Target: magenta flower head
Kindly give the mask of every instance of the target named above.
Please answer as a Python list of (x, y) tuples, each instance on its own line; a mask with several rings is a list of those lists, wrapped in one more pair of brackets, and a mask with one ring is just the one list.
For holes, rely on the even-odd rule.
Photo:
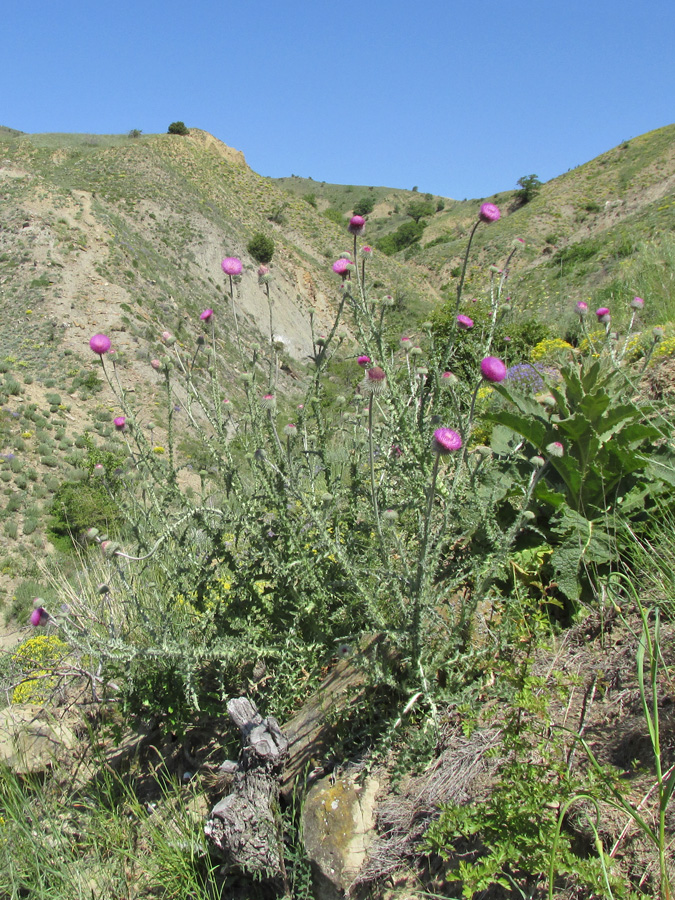
[(610, 320), (610, 312), (609, 308), (605, 307), (601, 307), (596, 310), (596, 315), (599, 322), (603, 324), (607, 324)]
[(458, 327), (462, 330), (467, 330), (471, 329), (475, 325), (472, 319), (465, 315), (461, 314), (456, 317), (456, 322)]
[(358, 365), (364, 368), (368, 367), (371, 362), (371, 358), (366, 355), (360, 355), (357, 359)]
[(243, 265), (240, 259), (235, 257), (227, 257), (222, 260), (221, 266), (224, 273), (231, 276), (235, 276), (241, 274), (243, 267)]
[(498, 221), (501, 215), (500, 211), (497, 206), (491, 203), (483, 203), (480, 208), (479, 215), (479, 220), (487, 224)]
[(362, 385), (365, 393), (369, 393), (374, 395), (382, 393), (386, 387), (386, 375), (383, 369), (378, 365), (367, 370)]
[(263, 409), (272, 410), (276, 409), (276, 400), (275, 396), (271, 393), (267, 393), (260, 399), (260, 404)]
[(352, 234), (356, 235), (360, 235), (364, 232), (366, 223), (364, 217), (359, 215), (353, 215), (348, 225), (348, 229)]
[(126, 418), (123, 416), (119, 416), (114, 419), (114, 425), (117, 431), (125, 431), (126, 422)]
[(433, 451), (440, 455), (447, 455), (462, 448), (462, 440), (459, 433), (449, 428), (440, 428), (435, 430), (432, 441)]
[(150, 363), (153, 369), (158, 370), (161, 368), (161, 363), (159, 359), (151, 359)]
[(546, 447), (546, 451), (550, 456), (558, 458), (562, 458), (564, 454), (564, 447), (562, 443), (558, 441), (549, 443)]
[(110, 350), (111, 346), (111, 341), (106, 335), (100, 334), (95, 334), (90, 340), (89, 345), (91, 350), (98, 355), (102, 356)]
[(481, 373), (484, 379), (492, 383), (499, 383), (505, 379), (507, 372), (507, 368), (503, 361), (495, 357), (487, 356), (481, 362)]
[(335, 273), (340, 275), (344, 278), (350, 269), (350, 265), (351, 265), (349, 260), (342, 257), (333, 263), (332, 268)]
[(581, 317), (585, 317), (588, 312), (588, 304), (583, 301), (578, 301), (576, 304), (576, 310), (577, 314)]
[(363, 257), (370, 258), (373, 253), (373, 248), (365, 244), (360, 250), (360, 252)]
[(214, 313), (212, 309), (206, 309), (200, 314), (200, 319), (205, 322), (209, 322), (213, 317)]
[(30, 616), (30, 624), (35, 627), (38, 627), (47, 624), (50, 618), (47, 612), (42, 606), (37, 606), (32, 612)]
[(644, 301), (642, 298), (635, 296), (632, 301), (630, 305), (632, 309), (639, 310), (643, 309), (644, 305)]
[(440, 376), (440, 384), (443, 386), (451, 386), (457, 384), (458, 380), (456, 376), (450, 371), (444, 371)]

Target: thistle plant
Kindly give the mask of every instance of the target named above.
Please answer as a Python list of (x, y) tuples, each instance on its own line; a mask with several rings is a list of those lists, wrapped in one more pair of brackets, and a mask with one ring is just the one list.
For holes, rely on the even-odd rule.
[[(105, 335), (92, 340), (92, 349), (119, 404), (119, 438), (127, 445), (128, 463), (114, 481), (105, 469), (101, 480), (127, 517), (127, 531), (112, 544), (99, 534), (93, 543), (111, 570), (117, 591), (130, 592), (128, 608), (142, 618), (141, 583), (153, 585), (167, 621), (188, 611), (188, 625), (171, 646), (164, 642), (165, 658), (178, 658), (192, 703), (204, 703), (206, 660), (223, 660), (221, 692), (247, 660), (261, 659), (279, 678), (288, 653), (315, 672), (337, 647), (377, 631), (384, 634), (398, 663), (390, 681), (406, 694), (432, 697), (435, 673), (456, 655), (477, 653), (478, 609), (487, 609), (502, 592), (509, 553), (525, 536), (538, 533), (532, 510), (551, 492), (549, 473), (568, 473), (575, 453), (574, 414), (567, 436), (564, 419), (530, 397), (512, 400), (522, 419), (507, 409), (491, 414), (514, 432), (529, 418), (536, 445), (525, 452), (529, 432), (496, 451), (475, 442), (476, 422), (484, 423), (484, 406), (509, 395), (506, 363), (489, 352), (497, 323), (512, 311), (501, 297), (516, 245), (501, 268), (492, 273), (489, 294), (491, 320), (473, 365), (463, 349), (466, 340), (474, 340), (471, 318), (461, 313), (450, 333), (437, 342), (433, 327), (393, 348), (388, 327), (389, 297), (372, 298), (368, 285), (370, 255), (358, 247), (366, 222), (349, 222), (352, 248), (333, 263), (339, 290), (335, 320), (322, 336), (313, 335), (315, 351), (295, 410), (278, 381), (273, 305), (269, 303), (269, 350), (237, 340), (244, 370), (236, 403), (223, 396), (218, 376), (222, 339), (219, 309), (207, 310), (200, 316), (206, 331), (189, 351), (164, 332), (158, 339), (158, 370), (165, 398), (166, 452), (158, 453), (157, 439), (135, 395), (124, 390)], [(327, 404), (327, 376), (336, 359), (354, 366), (350, 385), (336, 406)], [(608, 453), (620, 446), (623, 423), (628, 447), (636, 439), (637, 411), (622, 408)], [(199, 450), (196, 470), (176, 445), (175, 417), (179, 415)], [(295, 685), (275, 684), (276, 703), (292, 705)], [(133, 645), (142, 630), (116, 628), (116, 641)], [(344, 348), (343, 323), (355, 334), (358, 352)], [(560, 409), (566, 401), (562, 389), (550, 386)], [(466, 361), (459, 377), (450, 370), (459, 357)], [(582, 480), (586, 492), (596, 485), (589, 473)], [(118, 649), (118, 658), (135, 656), (133, 648)], [(268, 272), (258, 275), (269, 297)], [(144, 647), (157, 647), (146, 631)]]

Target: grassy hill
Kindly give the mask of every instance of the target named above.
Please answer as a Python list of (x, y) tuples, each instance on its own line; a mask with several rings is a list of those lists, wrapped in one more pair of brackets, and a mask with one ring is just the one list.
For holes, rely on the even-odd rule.
[[(358, 896), (390, 900), (420, 897), (670, 897), (675, 773), (675, 719), (672, 708), (675, 482), (672, 426), (675, 247), (672, 232), (675, 134), (673, 126), (633, 140), (543, 186), (528, 204), (512, 190), (487, 198), (502, 209), (498, 222), (478, 224), (479, 199), (461, 201), (380, 187), (335, 186), (294, 178), (272, 182), (250, 171), (242, 154), (197, 129), (186, 136), (27, 135), (0, 128), (0, 585), (20, 643), (6, 651), (0, 635), (0, 896), (270, 899), (312, 900), (321, 881), (338, 897), (360, 865)], [(270, 760), (221, 765), (239, 754), (238, 728), (226, 721), (226, 700), (244, 694), (285, 728), (303, 802), (282, 803)], [(335, 864), (334, 849), (352, 843), (345, 799), (352, 787), (361, 823), (366, 796), (375, 801), (368, 862), (358, 824), (358, 863)], [(350, 213), (368, 208), (366, 239), (380, 251), (361, 253), (342, 281), (330, 264), (355, 243), (345, 229)], [(235, 845), (224, 851), (213, 802), (222, 813), (263, 774), (268, 800), (232, 815)], [(272, 281), (261, 285), (248, 243), (257, 232), (273, 238)], [(240, 730), (266, 753), (283, 745), (273, 720)], [(476, 232), (462, 301), (476, 322), (454, 317), (467, 239)], [(580, 297), (613, 307), (599, 318), (572, 310)], [(243, 259), (242, 278), (224, 279), (220, 264), (225, 255)], [(112, 352), (92, 353), (88, 340), (98, 331), (110, 336)], [(242, 827), (254, 834), (253, 855), (238, 856)], [(326, 839), (312, 840), (308, 829), (324, 822)], [(59, 725), (56, 732), (34, 726), (42, 715)]]
[[(334, 259), (351, 245), (351, 237), (300, 199), (291, 198), (248, 168), (243, 155), (196, 128), (187, 136), (161, 135), (132, 138), (124, 135), (52, 134), (26, 135), (5, 127), (0, 132), (0, 302), (4, 316), (0, 337), (0, 421), (5, 495), (0, 510), (4, 530), (0, 563), (0, 587), (10, 602), (17, 585), (35, 593), (33, 555), (54, 550), (46, 535), (51, 500), (62, 481), (81, 476), (85, 436), (90, 431), (107, 450), (120, 446), (111, 421), (119, 412), (106, 385), (91, 370), (90, 336), (100, 331), (110, 335), (118, 355), (118, 369), (144, 399), (148, 420), (162, 384), (149, 362), (161, 352), (160, 332), (170, 331), (184, 347), (192, 346), (201, 330), (200, 312), (212, 307), (219, 323), (219, 355), (223, 376), (231, 385), (233, 407), (243, 402), (242, 365), (236, 346), (232, 308), (220, 263), (224, 256), (241, 256), (245, 266), (235, 296), (246, 354), (261, 343), (269, 347), (270, 312), (265, 292), (257, 284), (257, 263), (245, 249), (253, 234), (264, 233), (275, 241), (272, 271), (273, 330), (284, 337), (283, 386), (292, 394), (297, 373), (302, 372), (313, 349), (312, 329), (319, 336), (333, 319), (339, 281), (330, 268)], [(400, 317), (416, 316), (434, 296), (406, 267), (385, 258), (374, 261), (371, 271), (382, 292), (397, 297)]]
[(467, 238), (480, 203), (488, 200), (498, 205), (503, 218), (488, 230), (478, 232), (473, 246), (479, 251), (468, 274), (467, 291), (477, 293), (485, 290), (485, 268), (502, 263), (516, 237), (526, 240), (526, 249), (519, 256), (510, 281), (515, 302), (564, 322), (575, 299), (590, 299), (598, 305), (645, 290), (661, 314), (670, 318), (673, 274), (672, 233), (675, 228), (675, 124), (637, 137), (544, 184), (532, 202), (522, 205), (513, 189), (487, 197), (461, 201), (382, 187), (333, 185), (300, 178), (277, 179), (275, 183), (294, 196), (315, 195), (318, 210), (336, 210), (346, 218), (361, 198), (372, 198), (376, 204), (368, 218), (368, 235), (374, 244), (407, 221), (406, 208), (412, 202), (427, 200), (435, 211), (423, 221), (427, 225), (420, 240), (395, 256), (418, 266), (435, 289), (452, 297)]

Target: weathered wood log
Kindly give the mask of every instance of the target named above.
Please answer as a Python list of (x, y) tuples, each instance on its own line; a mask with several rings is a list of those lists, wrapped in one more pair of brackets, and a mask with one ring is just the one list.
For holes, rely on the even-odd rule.
[(205, 828), (207, 837), (229, 867), (276, 884), (281, 891), (285, 888), (286, 876), (283, 858), (283, 838), (279, 812), (279, 778), (288, 754), (288, 743), (276, 720), (271, 716), (263, 719), (254, 704), (244, 696), (227, 702), (228, 714), (241, 731), (242, 745), (237, 766), (229, 765), (233, 775), (230, 793), (215, 805)]

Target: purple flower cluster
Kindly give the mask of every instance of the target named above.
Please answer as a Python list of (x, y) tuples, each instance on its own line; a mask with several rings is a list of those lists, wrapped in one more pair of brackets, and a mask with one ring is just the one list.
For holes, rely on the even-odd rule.
[(508, 368), (505, 380), (514, 385), (525, 392), (539, 392), (546, 388), (544, 377), (551, 379), (557, 379), (558, 373), (554, 367), (542, 365), (536, 367), (528, 363), (521, 363)]

